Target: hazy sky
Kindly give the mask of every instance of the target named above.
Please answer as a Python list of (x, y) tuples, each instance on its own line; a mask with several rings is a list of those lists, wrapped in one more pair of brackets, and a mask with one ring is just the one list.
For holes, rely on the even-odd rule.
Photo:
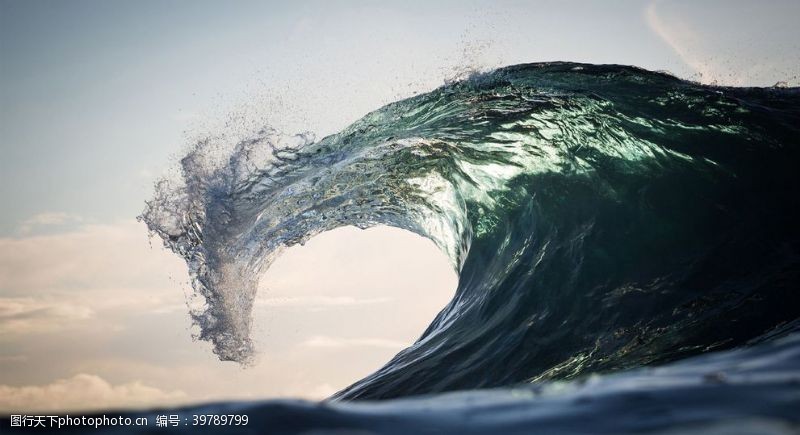
[(332, 133), (382, 104), (436, 87), (462, 71), (525, 62), (556, 60), (629, 64), (668, 71), (700, 82), (733, 85), (772, 85), (781, 80), (798, 86), (800, 1), (427, 1), (409, 2), (347, 1), (240, 2), (180, 1), (0, 1), (0, 254), (0, 411), (141, 405), (227, 398), (284, 396), (323, 397), (372, 371), (417, 337), (452, 294), (456, 280), (445, 258), (427, 241), (401, 231), (381, 228), (364, 231), (343, 229), (316, 237), (305, 247), (291, 249), (267, 272), (255, 314), (256, 340), (262, 356), (251, 369), (217, 361), (205, 343), (192, 343), (184, 301), (186, 271), (178, 258), (148, 243), (144, 226), (133, 221), (152, 191), (152, 183), (192, 141), (209, 134), (240, 134), (267, 123), (289, 131), (312, 130), (319, 136)]

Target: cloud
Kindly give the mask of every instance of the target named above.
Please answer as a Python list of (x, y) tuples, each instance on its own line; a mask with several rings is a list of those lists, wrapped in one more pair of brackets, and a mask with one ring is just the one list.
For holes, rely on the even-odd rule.
[(56, 226), (62, 226), (70, 224), (78, 224), (83, 222), (83, 218), (79, 216), (63, 212), (45, 212), (32, 216), (21, 223), (19, 229), (20, 233), (27, 235), (32, 232), (43, 227)]
[(163, 301), (153, 299), (168, 299), (172, 302), (184, 300), (177, 282), (172, 289), (164, 289), (164, 276), (171, 273), (178, 277), (185, 276), (185, 269), (178, 258), (160, 249), (151, 249), (144, 225), (131, 220), (112, 224), (84, 224), (65, 232), (0, 238), (0, 292), (5, 296), (45, 298), (57, 299), (62, 296), (70, 296), (72, 304), (80, 301), (87, 306), (107, 305), (117, 301), (159, 304)]
[(300, 343), (302, 346), (320, 348), (335, 348), (358, 347), (372, 347), (394, 349), (399, 350), (405, 348), (408, 344), (403, 342), (385, 339), (373, 338), (344, 338), (324, 336), (314, 336)]
[(0, 332), (6, 334), (12, 332), (50, 331), (60, 329), (75, 321), (84, 320), (93, 317), (94, 311), (88, 307), (67, 303), (42, 301), (31, 298), (0, 298)]
[(262, 305), (272, 307), (309, 307), (313, 308), (355, 306), (370, 305), (390, 302), (394, 299), (388, 297), (370, 298), (356, 298), (344, 296), (335, 297), (327, 296), (308, 296), (306, 297), (280, 297), (260, 299), (256, 301), (256, 305)]
[(187, 395), (181, 390), (164, 391), (156, 387), (146, 385), (139, 381), (113, 385), (99, 376), (88, 374), (78, 374), (70, 378), (57, 380), (49, 384), (37, 386), (16, 386), (0, 385), (0, 411), (9, 413), (18, 412), (49, 412), (106, 409), (129, 407), (143, 407), (172, 405), (186, 401)]
[(677, 54), (680, 59), (696, 72), (700, 75), (701, 79), (712, 79), (718, 74), (708, 62), (702, 60), (697, 54), (692, 51), (690, 47), (696, 47), (700, 41), (699, 37), (693, 29), (685, 22), (675, 20), (669, 23), (659, 14), (658, 7), (661, 1), (657, 0), (650, 3), (645, 10), (645, 20), (653, 32), (657, 35)]
[[(72, 330), (77, 327), (107, 332), (121, 330), (126, 315), (160, 314), (186, 310), (181, 283), (168, 280), (170, 274), (180, 277), (186, 274), (180, 260), (161, 249), (151, 249), (144, 226), (132, 220), (111, 224), (82, 224), (65, 232), (0, 238), (0, 331), (5, 341), (14, 340), (29, 334), (56, 333), (65, 328)], [(59, 223), (72, 218), (60, 213), (33, 216), (29, 221), (38, 224), (45, 222)]]
[(656, 0), (649, 3), (644, 10), (644, 19), (652, 31), (688, 66), (696, 73), (695, 80), (704, 83), (739, 86), (770, 86), (779, 81), (797, 82), (797, 60), (800, 48), (792, 42), (796, 39), (796, 24), (794, 19), (800, 11), (800, 4), (788, 2), (778, 2), (745, 4), (736, 8), (726, 8), (713, 2), (667, 2)]
[[(293, 262), (277, 262), (268, 273), (254, 320), (254, 337), (264, 358), (247, 370), (218, 361), (205, 344), (192, 342), (186, 305), (187, 277), (184, 261), (159, 247), (157, 239), (150, 246), (145, 226), (132, 220), (103, 224), (85, 221), (79, 225), (55, 232), (38, 232), (0, 239), (0, 356), (0, 408), (15, 407), (53, 409), (157, 406), (161, 400), (171, 401), (173, 391), (186, 392), (183, 402), (272, 397), (323, 398), (374, 371), (414, 340), (452, 295), (456, 279), (443, 255), (428, 241), (398, 229), (373, 230), (343, 229), (311, 241), (299, 251), (292, 248), (285, 253)], [(73, 377), (75, 373), (95, 374), (103, 377)], [(66, 390), (87, 390), (85, 397)]]

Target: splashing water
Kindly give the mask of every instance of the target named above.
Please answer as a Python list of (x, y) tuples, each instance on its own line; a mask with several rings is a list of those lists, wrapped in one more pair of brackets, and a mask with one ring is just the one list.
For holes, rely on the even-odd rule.
[(796, 329), (800, 315), (800, 194), (800, 91), (796, 88), (737, 88), (709, 87), (632, 67), (550, 63), (511, 66), (471, 77), (376, 110), (339, 133), (316, 141), (309, 135), (285, 136), (267, 128), (222, 153), (214, 140), (202, 141), (181, 161), (182, 180), (160, 182), (141, 219), (187, 262), (195, 290), (206, 302), (192, 313), (202, 339), (212, 342), (218, 358), (246, 363), (255, 352), (250, 339), (251, 311), (259, 277), (283, 249), (340, 226), (392, 225), (429, 238), (449, 257), (460, 278), (456, 295), (417, 341), (376, 372), (336, 395), (340, 399), (382, 399), (417, 394), (512, 385), (661, 364), (709, 351), (734, 348), (771, 339)]

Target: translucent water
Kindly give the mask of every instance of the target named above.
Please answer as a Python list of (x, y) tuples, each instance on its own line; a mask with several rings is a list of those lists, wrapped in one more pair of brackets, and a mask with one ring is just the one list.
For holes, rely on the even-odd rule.
[[(200, 328), (200, 338), (212, 342), (219, 359), (246, 362), (255, 352), (250, 339), (251, 310), (259, 277), (283, 248), (343, 225), (366, 227), (381, 224), (406, 229), (433, 240), (449, 257), (460, 278), (456, 295), (415, 344), (401, 352), (380, 370), (334, 396), (336, 400), (383, 399), (450, 391), (504, 387), (498, 392), (471, 392), (369, 406), (341, 405), (323, 412), (376, 420), (400, 414), (408, 421), (431, 419), (426, 409), (453, 406), (455, 415), (471, 414), (482, 405), (477, 432), (508, 419), (546, 424), (567, 416), (591, 383), (552, 383), (599, 373), (622, 372), (597, 382), (609, 405), (587, 407), (589, 414), (619, 411), (635, 391), (656, 395), (659, 406), (695, 407), (687, 398), (708, 393), (721, 409), (704, 415), (712, 420), (743, 412), (740, 400), (774, 404), (780, 419), (763, 423), (780, 433), (799, 418), (782, 412), (799, 403), (797, 341), (772, 342), (796, 330), (800, 313), (800, 171), (800, 91), (796, 88), (735, 88), (709, 87), (632, 67), (565, 63), (515, 65), (475, 76), (375, 110), (340, 133), (316, 141), (305, 135), (285, 137), (269, 129), (227, 148), (212, 140), (202, 141), (181, 161), (182, 180), (162, 181), (141, 219), (187, 262), (196, 292), (205, 303), (191, 314)], [(770, 369), (757, 369), (736, 392), (741, 400), (725, 396), (729, 384), (691, 375), (689, 385), (669, 374), (717, 359), (674, 361), (727, 348), (725, 369), (780, 366), (780, 382), (770, 383)], [(523, 385), (532, 383), (550, 391), (565, 386), (571, 393), (543, 396)], [(648, 428), (631, 421), (632, 426), (607, 426), (612, 433)], [(640, 367), (666, 364), (665, 372), (630, 371)], [(294, 412), (322, 412), (319, 407), (298, 404)]]

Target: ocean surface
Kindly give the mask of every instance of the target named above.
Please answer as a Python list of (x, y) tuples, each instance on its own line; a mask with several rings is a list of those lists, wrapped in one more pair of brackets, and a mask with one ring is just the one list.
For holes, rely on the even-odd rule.
[[(251, 312), (259, 278), (283, 249), (340, 226), (390, 225), (430, 238), (449, 258), (460, 279), (456, 294), (416, 342), (373, 373), (321, 403), (282, 401), (224, 403), (180, 410), (184, 413), (236, 411), (249, 414), (249, 426), (215, 428), (213, 433), (249, 431), (253, 433), (653, 433), (800, 434), (800, 88), (739, 88), (706, 86), (629, 66), (558, 63), (514, 65), (445, 85), (429, 93), (389, 104), (367, 115), (339, 133), (315, 141), (309, 134), (286, 135), (268, 128), (226, 149), (212, 139), (201, 141), (181, 160), (181, 177), (160, 182), (141, 219), (170, 249), (185, 259), (200, 303), (190, 312), (203, 340), (211, 342), (218, 358), (247, 364), (256, 351), (250, 338)], [(189, 427), (148, 429), (154, 432), (194, 431)]]

